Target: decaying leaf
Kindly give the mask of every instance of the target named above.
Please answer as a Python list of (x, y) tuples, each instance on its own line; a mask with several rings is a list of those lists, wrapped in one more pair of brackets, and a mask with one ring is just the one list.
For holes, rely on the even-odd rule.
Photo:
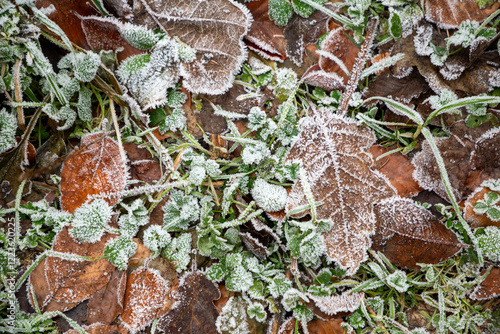
[(474, 150), (471, 156), (472, 169), (482, 170), (487, 172), (494, 178), (500, 177), (500, 127), (495, 127), (481, 136), (476, 142)]
[(87, 320), (88, 324), (99, 323), (111, 324), (116, 318), (119, 315), (123, 312), (124, 299), (126, 282), (127, 278), (126, 271), (115, 270), (111, 274), (110, 280), (104, 288), (94, 293), (90, 299), (88, 305), (88, 313)]
[(397, 101), (405, 103), (409, 103), (412, 99), (417, 98), (426, 93), (429, 88), (429, 86), (423, 77), (416, 71), (412, 71), (409, 75), (402, 78), (397, 78), (386, 71), (376, 77), (374, 81), (370, 83), (367, 90), (363, 94), (363, 98), (369, 98), (375, 96), (379, 96), (391, 98)]
[(437, 23), (442, 28), (448, 29), (451, 28), (457, 28), (460, 24), (462, 22), (466, 20), (477, 21), (481, 21), (488, 17), (493, 12), (500, 7), (498, 2), (491, 6), (480, 10), (476, 0), (425, 0), (425, 16), (427, 20)]
[(387, 258), (393, 263), (404, 268), (419, 269), (418, 263), (434, 264), (445, 260), (459, 251), (462, 246), (455, 234), (444, 226), (433, 214), (409, 199), (394, 197), (382, 201), (375, 208), (377, 219), (377, 231), (373, 239), (373, 250), (382, 251)]
[[(500, 268), (492, 268), (485, 280), (480, 283), (470, 295), (470, 298), (474, 300), (480, 300), (491, 299), (500, 296)], [(486, 269), (481, 272), (481, 275), (485, 275)]]
[(119, 196), (111, 196), (111, 194), (116, 194), (124, 189), (128, 178), (128, 172), (126, 163), (122, 158), (120, 154), (118, 145), (115, 141), (101, 133), (93, 133), (83, 137), (81, 141), (81, 148), (76, 150), (68, 157), (63, 166), (61, 173), (61, 182), (60, 186), (61, 192), (61, 205), (63, 210), (72, 213), (79, 207), (90, 199), (90, 196), (105, 196), (105, 199), (111, 207), (119, 201)]
[[(378, 170), (388, 178), (390, 182), (396, 189), (399, 196), (411, 198), (419, 193), (422, 189), (413, 178), (412, 175), (414, 168), (406, 157), (399, 153), (394, 153), (375, 162), (374, 169)], [(375, 159), (385, 153), (386, 153), (390, 150), (378, 145), (374, 145), (370, 148), (370, 152)]]
[[(42, 261), (30, 275), (30, 282), (34, 287), (35, 294), (37, 302), (41, 310), (46, 311), (64, 311), (73, 307), (92, 296), (98, 291), (104, 290), (109, 283), (112, 274), (115, 270), (115, 266), (113, 265), (104, 258), (90, 261), (70, 260), (49, 256)], [(64, 227), (55, 237), (53, 245), (53, 250), (58, 252), (75, 254), (77, 255), (96, 258), (102, 256), (104, 252), (106, 242), (112, 239), (114, 235), (106, 233), (99, 242), (93, 243), (81, 242), (76, 241), (69, 233), (68, 227)], [(30, 303), (34, 304), (32, 298)]]
[(126, 289), (123, 314), (121, 316), (122, 320), (130, 330), (134, 332), (150, 324), (157, 315), (167, 304), (170, 290), (174, 284), (176, 276), (173, 264), (169, 261), (161, 258), (158, 258), (138, 268), (128, 276)]
[(198, 270), (187, 274), (180, 280), (178, 289), (173, 292), (173, 298), (176, 300), (170, 312), (163, 316), (158, 321), (158, 328), (168, 334), (172, 333), (202, 333), (213, 334), (218, 333), (215, 325), (218, 313), (212, 301), (220, 299), (220, 290)]
[[(371, 243), (370, 238), (375, 230), (375, 217), (373, 211), (374, 203), (395, 194), (395, 191), (383, 175), (371, 169), (372, 158), (366, 151), (373, 143), (375, 139), (373, 132), (352, 121), (346, 120), (323, 109), (318, 109), (313, 115), (301, 119), (299, 136), (286, 158), (286, 163), (299, 162), (309, 185), (305, 185), (303, 179), (296, 182), (289, 195), (286, 207), (287, 212), (309, 203), (306, 194), (310, 191), (314, 201), (322, 201), (323, 205), (316, 207), (316, 217), (320, 220), (332, 220), (334, 224), (332, 229), (323, 235), (329, 259), (336, 261), (344, 268), (349, 268), (349, 273), (355, 272), (361, 262), (366, 259), (366, 251)], [(311, 212), (307, 210), (292, 217), (299, 217)]]
[(306, 304), (309, 309), (317, 316), (324, 320), (329, 320), (338, 319), (344, 316), (348, 315), (357, 310), (364, 298), (364, 293), (356, 293), (350, 294), (348, 290), (339, 295), (327, 296), (316, 296), (309, 294), (308, 297), (312, 302)]
[[(88, 334), (126, 334), (130, 332), (123, 326), (121, 325), (113, 325), (101, 323), (97, 323), (87, 326), (82, 326), (82, 327), (85, 331)], [(78, 330), (74, 329), (65, 332), (64, 334), (81, 334)]]
[[(470, 156), (474, 144), (467, 140), (463, 141), (458, 139), (455, 135), (448, 138), (436, 138), (435, 142), (441, 153), (450, 179), (454, 194), (459, 201), (464, 197), (466, 191), (465, 186), (471, 169), (470, 164)], [(449, 202), (449, 198), (444, 187), (436, 160), (428, 142), (426, 140), (422, 145), (422, 150), (413, 157), (412, 163), (416, 170), (413, 173), (413, 177), (422, 188), (436, 192), (436, 193)]]
[(152, 155), (147, 149), (141, 148), (135, 143), (127, 143), (123, 145), (129, 159), (130, 165), (130, 173), (131, 179), (139, 180), (151, 184), (155, 181), (158, 181), (161, 177), (162, 173), (162, 169), (160, 163), (154, 159)]
[(258, 53), (265, 58), (281, 62), (286, 58), (286, 49), (287, 43), (283, 32), (283, 28), (277, 26), (274, 22), (270, 20), (268, 13), (268, 0), (260, 0), (258, 1), (253, 1), (247, 4), (246, 5), (252, 15), (253, 19), (250, 29), (245, 37), (245, 41), (248, 48)]
[(136, 23), (145, 24), (151, 28), (156, 28), (158, 23), (163, 30), (172, 37), (177, 37), (196, 51), (196, 58), (193, 62), (181, 64), (180, 72), (184, 79), (183, 84), (188, 90), (194, 93), (217, 94), (222, 94), (231, 87), (235, 72), (237, 72), (246, 57), (246, 53), (242, 39), (246, 34), (250, 26), (251, 18), (247, 8), (237, 2), (229, 0), (216, 0), (208, 2), (171, 0), (163, 1), (154, 1), (140, 0), (141, 4), (134, 7), (134, 18)]

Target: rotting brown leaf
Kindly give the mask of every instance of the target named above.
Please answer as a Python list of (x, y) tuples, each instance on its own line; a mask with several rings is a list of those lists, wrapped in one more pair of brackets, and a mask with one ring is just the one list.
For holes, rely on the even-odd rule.
[(135, 6), (133, 10), (135, 23), (144, 24), (153, 29), (157, 27), (157, 22), (168, 35), (173, 37), (177, 36), (182, 41), (196, 50), (196, 58), (193, 62), (181, 64), (181, 74), (184, 79), (183, 86), (193, 93), (216, 94), (222, 94), (232, 86), (234, 75), (239, 69), (246, 57), (246, 53), (242, 39), (246, 34), (250, 26), (251, 16), (246, 8), (238, 3), (225, 0), (215, 0), (208, 2), (173, 0), (158, 1), (140, 0), (141, 5)]
[(308, 296), (311, 301), (305, 304), (315, 315), (324, 320), (334, 320), (349, 315), (357, 309), (364, 298), (364, 293), (360, 292), (351, 294), (347, 291), (339, 295), (327, 296), (316, 296), (309, 294)]
[[(480, 300), (491, 299), (500, 296), (500, 268), (492, 268), (486, 279), (479, 284), (470, 295), (470, 298), (474, 300)], [(485, 268), (481, 273), (482, 276), (487, 272)]]
[[(399, 196), (409, 198), (418, 194), (424, 188), (421, 188), (412, 176), (414, 170), (413, 166), (405, 156), (400, 153), (393, 153), (375, 162), (374, 169), (378, 170), (388, 178), (390, 182), (396, 189)], [(373, 145), (370, 149), (370, 153), (372, 154), (374, 159), (389, 151), (388, 149), (378, 145)]]
[(199, 271), (195, 271), (186, 274), (179, 282), (179, 287), (172, 294), (174, 299), (176, 300), (170, 312), (158, 319), (158, 328), (167, 334), (174, 333), (200, 333), (213, 334), (218, 333), (215, 324), (218, 313), (212, 301), (220, 299), (220, 292), (218, 288)]
[(417, 71), (413, 71), (407, 76), (400, 78), (393, 76), (387, 71), (386, 71), (376, 77), (374, 81), (370, 83), (367, 90), (363, 94), (363, 98), (369, 98), (375, 96), (379, 96), (391, 98), (397, 101), (405, 103), (409, 103), (412, 99), (417, 98), (426, 92), (429, 88), (429, 86), (423, 77)]
[[(311, 116), (303, 118), (300, 123), (300, 135), (292, 147), (286, 159), (286, 163), (300, 162), (310, 188), (314, 201), (322, 201), (323, 205), (316, 207), (316, 217), (320, 220), (332, 220), (334, 224), (331, 230), (323, 235), (329, 259), (338, 263), (343, 268), (349, 268), (348, 273), (353, 273), (366, 258), (366, 251), (371, 243), (370, 237), (375, 232), (375, 218), (372, 204), (385, 198), (393, 196), (396, 192), (382, 174), (371, 169), (372, 161), (371, 155), (365, 151), (375, 142), (375, 136), (371, 130), (352, 121), (346, 120), (323, 109), (319, 109)], [(289, 212), (299, 206), (307, 205), (306, 190), (303, 180), (299, 180), (293, 187), (287, 200), (286, 211)], [(301, 217), (311, 212), (308, 210), (292, 217)]]
[(160, 163), (154, 159), (152, 155), (147, 149), (141, 148), (135, 143), (127, 143), (123, 145), (123, 146), (126, 153), (129, 159), (130, 167), (130, 178), (133, 180), (139, 180), (145, 182), (152, 185), (154, 181), (158, 181), (162, 175), (162, 169)]
[(110, 280), (104, 288), (95, 292), (91, 297), (88, 304), (88, 315), (87, 320), (88, 324), (99, 323), (111, 324), (116, 318), (119, 315), (123, 312), (125, 289), (127, 278), (126, 271), (115, 270), (111, 274)]
[(169, 292), (175, 284), (176, 277), (175, 268), (171, 262), (161, 258), (150, 261), (146, 261), (146, 265), (140, 267), (135, 270), (128, 276), (125, 294), (124, 309), (121, 317), (123, 321), (131, 331), (136, 331), (151, 323), (160, 311), (164, 311), (166, 306), (171, 306), (168, 302), (169, 298)]
[[(82, 327), (85, 331), (88, 334), (126, 334), (130, 332), (122, 325), (115, 325), (99, 323), (95, 323), (88, 326), (82, 326)], [(67, 331), (63, 334), (80, 334), (79, 330), (73, 329), (72, 329)]]
[(481, 21), (488, 17), (493, 12), (500, 7), (500, 4), (497, 2), (490, 6), (483, 9), (479, 8), (477, 1), (473, 0), (425, 0), (425, 16), (427, 20), (437, 23), (442, 28), (448, 29), (451, 28), (457, 28), (460, 24), (462, 22), (466, 20), (475, 21)]
[(377, 218), (377, 231), (373, 239), (372, 249), (382, 252), (392, 263), (404, 268), (419, 269), (418, 263), (435, 264), (443, 261), (460, 251), (463, 245), (459, 241), (456, 235), (448, 229), (430, 212), (409, 199), (395, 197), (384, 200), (375, 207), (375, 211)]
[[(98, 291), (102, 290), (108, 285), (111, 275), (117, 268), (104, 258), (90, 261), (75, 261), (67, 260), (56, 257), (49, 256), (43, 260), (30, 275), (30, 282), (34, 287), (35, 294), (37, 302), (41, 310), (46, 311), (65, 311), (77, 305), (82, 301), (91, 297)], [(75, 241), (68, 231), (68, 227), (64, 227), (55, 237), (52, 249), (57, 252), (69, 253), (94, 258), (102, 256), (104, 252), (106, 242), (112, 239), (115, 235), (105, 233), (99, 242), (93, 243)], [(30, 296), (31, 302), (33, 306), (32, 296)]]
[(485, 171), (490, 174), (492, 178), (500, 178), (500, 127), (495, 127), (482, 135), (476, 142), (474, 150), (471, 155), (471, 163), (473, 169)]
[(81, 148), (76, 150), (69, 155), (62, 168), (60, 188), (61, 190), (61, 205), (63, 210), (72, 213), (80, 206), (88, 201), (90, 196), (104, 196), (110, 206), (115, 205), (119, 200), (119, 196), (109, 196), (112, 194), (116, 194), (124, 190), (128, 177), (128, 173), (126, 163), (121, 157), (118, 145), (115, 141), (101, 133), (93, 133), (83, 137), (81, 141)]
[(245, 41), (248, 48), (256, 52), (263, 57), (275, 61), (282, 62), (287, 57), (286, 53), (287, 43), (284, 35), (283, 28), (277, 26), (274, 22), (270, 20), (268, 13), (268, 0), (261, 0), (251, 2), (246, 5), (252, 15), (253, 19), (250, 29), (245, 37)]

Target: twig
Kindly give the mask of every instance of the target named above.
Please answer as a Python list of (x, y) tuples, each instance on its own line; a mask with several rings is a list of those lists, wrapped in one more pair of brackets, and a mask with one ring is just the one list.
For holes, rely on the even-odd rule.
[[(22, 96), (20, 84), (20, 77), (21, 59), (17, 59), (14, 69), (14, 82), (15, 94), (16, 102), (18, 103), (22, 103)], [(26, 129), (24, 114), (23, 108), (20, 104), (17, 107), (18, 124), (19, 128), (23, 131), (27, 130)]]

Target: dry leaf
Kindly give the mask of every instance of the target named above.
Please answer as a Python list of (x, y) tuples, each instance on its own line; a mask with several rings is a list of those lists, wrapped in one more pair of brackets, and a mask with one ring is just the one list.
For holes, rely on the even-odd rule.
[[(316, 207), (316, 215), (318, 220), (332, 220), (334, 224), (331, 230), (323, 235), (329, 259), (333, 260), (345, 268), (349, 268), (348, 273), (352, 274), (356, 271), (360, 263), (366, 259), (366, 251), (371, 243), (370, 238), (375, 230), (375, 217), (373, 213), (373, 204), (396, 193), (383, 175), (371, 169), (372, 157), (365, 151), (375, 142), (375, 136), (371, 130), (352, 121), (345, 120), (325, 109), (318, 109), (313, 115), (300, 119), (300, 134), (291, 149), (286, 159), (287, 163), (300, 162), (315, 201), (322, 201), (323, 205)], [(308, 204), (303, 180), (298, 180), (289, 194), (286, 210), (288, 213), (295, 208)], [(293, 217), (299, 217), (311, 212), (307, 211)]]
[(176, 36), (196, 51), (196, 58), (193, 62), (181, 64), (181, 74), (184, 78), (183, 85), (190, 91), (194, 93), (215, 94), (221, 94), (228, 90), (232, 85), (235, 73), (239, 71), (241, 64), (246, 59), (246, 51), (242, 39), (246, 34), (250, 26), (251, 16), (247, 8), (240, 4), (229, 0), (197, 1), (191, 1), (169, 0), (161, 1), (141, 0), (141, 5), (134, 7), (134, 18), (136, 23), (145, 24), (152, 28), (156, 28), (156, 21), (163, 30), (172, 37)]
[(115, 270), (111, 274), (110, 280), (104, 288), (93, 294), (88, 303), (88, 316), (87, 320), (88, 324), (99, 323), (111, 324), (123, 311), (124, 300), (126, 283), (127, 279), (126, 271)]
[(374, 208), (377, 218), (377, 232), (373, 239), (373, 249), (381, 252), (393, 263), (404, 268), (419, 269), (418, 263), (435, 264), (443, 261), (460, 251), (462, 245), (455, 234), (447, 228), (430, 212), (409, 199), (395, 197), (384, 200)]
[(199, 271), (195, 271), (187, 274), (180, 280), (178, 289), (173, 292), (173, 298), (176, 300), (170, 312), (163, 316), (158, 321), (158, 328), (167, 334), (174, 333), (200, 333), (213, 334), (217, 333), (215, 325), (218, 313), (212, 301), (220, 299), (220, 293), (217, 287)]
[(147, 262), (146, 265), (138, 268), (128, 276), (125, 295), (124, 308), (121, 318), (128, 328), (134, 332), (150, 324), (157, 315), (168, 303), (170, 289), (174, 286), (176, 277), (174, 264), (162, 258), (156, 258), (155, 260)]
[(268, 0), (261, 0), (257, 1), (253, 1), (247, 4), (246, 5), (252, 15), (253, 19), (251, 26), (245, 38), (246, 45), (252, 50), (258, 53), (265, 58), (275, 61), (282, 62), (286, 57), (286, 51), (287, 43), (283, 32), (283, 28), (278, 27), (274, 22), (270, 20), (268, 13)]
[[(412, 175), (414, 168), (407, 158), (398, 152), (375, 161), (374, 169), (378, 170), (388, 178), (390, 182), (396, 189), (399, 196), (411, 198), (419, 193), (422, 189), (413, 178)], [(370, 153), (372, 154), (374, 159), (390, 150), (378, 145), (373, 145), (370, 149)]]
[[(108, 284), (112, 274), (115, 270), (115, 266), (113, 265), (104, 258), (90, 261), (73, 261), (49, 256), (42, 261), (30, 275), (30, 282), (34, 287), (36, 299), (38, 304), (43, 311), (64, 311), (73, 307), (92, 296), (98, 291), (103, 290)], [(75, 241), (68, 231), (68, 227), (64, 227), (55, 237), (52, 249), (58, 252), (68, 253), (90, 257), (99, 257), (103, 255), (106, 242), (112, 239), (115, 235), (105, 233), (99, 242), (93, 243)], [(33, 300), (31, 302), (33, 306)]]
[(115, 194), (124, 190), (128, 177), (128, 173), (126, 163), (120, 155), (118, 144), (113, 140), (102, 133), (93, 133), (83, 137), (81, 141), (81, 148), (70, 154), (63, 166), (61, 173), (61, 181), (60, 185), (61, 193), (61, 203), (62, 209), (68, 212), (73, 213), (76, 209), (89, 200), (89, 196), (103, 196), (108, 195), (105, 199), (111, 207), (119, 201), (119, 196), (108, 196), (111, 194)]
[[(480, 300), (491, 299), (500, 296), (500, 268), (492, 268), (486, 279), (479, 284), (470, 295), (470, 298), (474, 300)], [(481, 275), (485, 275), (486, 269), (481, 272)]]
[[(126, 334), (130, 332), (123, 326), (121, 325), (114, 325), (98, 323), (97, 323), (87, 326), (82, 326), (82, 327), (85, 331), (88, 334)], [(73, 329), (65, 332), (64, 334), (79, 334), (81, 333), (77, 330)]]
[(461, 22), (466, 20), (475, 21), (481, 21), (488, 17), (493, 12), (500, 7), (500, 4), (497, 2), (491, 6), (480, 10), (476, 0), (425, 0), (425, 16), (427, 20), (437, 23), (442, 28), (448, 29), (451, 28), (458, 28)]
[(363, 292), (351, 294), (347, 291), (339, 295), (327, 296), (316, 296), (309, 294), (307, 295), (311, 301), (305, 305), (315, 314), (315, 315), (324, 320), (331, 320), (340, 318), (348, 315), (357, 310), (361, 302), (364, 298), (364, 294)]
[(405, 103), (409, 103), (412, 99), (417, 98), (428, 91), (429, 86), (424, 78), (417, 71), (413, 71), (407, 76), (400, 78), (390, 75), (389, 71), (385, 71), (376, 77), (374, 81), (370, 83), (367, 90), (363, 94), (363, 98), (369, 98), (375, 96), (380, 96), (394, 99), (394, 100)]
[(495, 127), (481, 136), (476, 142), (474, 150), (471, 156), (471, 163), (473, 169), (486, 171), (494, 178), (500, 177), (500, 127)]
[(152, 154), (147, 150), (143, 148), (139, 148), (138, 144), (132, 143), (128, 143), (123, 145), (129, 159), (130, 167), (130, 178), (133, 180), (139, 180), (147, 183), (152, 184), (160, 179), (162, 175), (162, 170), (161, 166), (159, 162), (153, 158)]

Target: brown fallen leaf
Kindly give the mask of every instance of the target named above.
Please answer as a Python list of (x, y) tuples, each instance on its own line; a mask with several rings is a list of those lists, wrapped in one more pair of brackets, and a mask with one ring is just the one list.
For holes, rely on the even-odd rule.
[[(323, 205), (316, 207), (316, 218), (320, 220), (331, 220), (335, 223), (330, 231), (323, 234), (328, 258), (338, 263), (343, 268), (349, 268), (348, 273), (354, 273), (367, 256), (366, 251), (371, 243), (370, 237), (375, 231), (375, 217), (373, 213), (373, 204), (385, 198), (393, 196), (396, 192), (382, 174), (371, 169), (372, 161), (371, 155), (365, 151), (375, 142), (375, 136), (371, 130), (352, 121), (344, 119), (324, 109), (318, 109), (312, 115), (301, 119), (299, 136), (292, 147), (286, 159), (285, 163), (300, 162), (303, 175), (294, 185), (287, 200), (286, 211), (289, 212), (295, 208), (309, 204), (305, 194), (310, 191), (315, 201), (322, 201)], [(301, 217), (311, 212), (307, 210), (292, 217)], [(308, 179), (306, 184), (304, 178)]]
[(246, 5), (252, 15), (253, 19), (250, 29), (245, 37), (245, 41), (248, 48), (256, 52), (263, 57), (275, 61), (282, 62), (287, 57), (286, 52), (287, 43), (283, 32), (283, 28), (277, 26), (274, 22), (270, 20), (268, 13), (268, 0), (260, 0), (251, 2)]
[(377, 217), (377, 230), (373, 240), (372, 248), (383, 253), (392, 263), (404, 268), (419, 269), (418, 263), (435, 264), (443, 261), (460, 251), (463, 245), (459, 241), (456, 235), (448, 229), (430, 212), (409, 199), (394, 197), (381, 201), (375, 208), (375, 213)]
[(338, 319), (351, 314), (358, 309), (364, 297), (364, 293), (356, 293), (350, 294), (348, 290), (339, 295), (327, 296), (316, 296), (308, 294), (310, 301), (306, 304), (307, 308), (317, 316), (323, 320), (331, 320)]
[[(407, 158), (400, 153), (394, 153), (376, 161), (374, 165), (374, 169), (378, 170), (388, 178), (390, 182), (396, 189), (399, 196), (409, 198), (418, 194), (424, 188), (421, 188), (412, 176), (414, 168)], [(373, 145), (370, 149), (370, 153), (372, 154), (374, 159), (389, 151), (388, 149), (378, 145)]]
[(124, 189), (128, 178), (128, 173), (126, 163), (121, 157), (118, 145), (115, 141), (101, 133), (92, 133), (84, 136), (81, 141), (81, 148), (71, 153), (64, 163), (61, 172), (61, 184), (60, 182), (61, 195), (60, 202), (63, 210), (72, 213), (83, 204), (87, 202), (92, 195), (103, 196), (110, 206), (114, 206), (119, 200), (119, 195), (111, 196), (111, 194), (116, 194)]
[[(486, 279), (479, 284), (470, 295), (470, 298), (474, 300), (482, 300), (491, 299), (500, 296), (500, 268), (492, 268)], [(481, 273), (482, 276), (487, 272), (485, 268)]]
[(146, 265), (140, 267), (135, 270), (128, 276), (127, 281), (123, 311), (121, 318), (128, 328), (134, 332), (150, 324), (157, 315), (168, 303), (170, 290), (174, 286), (176, 277), (175, 268), (171, 262), (162, 258), (157, 258), (151, 261), (146, 261)]
[(461, 22), (466, 20), (475, 21), (482, 21), (500, 7), (500, 3), (496, 2), (491, 6), (481, 9), (475, 0), (425, 0), (425, 16), (427, 20), (437, 23), (442, 28), (448, 29), (451, 28), (458, 28)]
[(465, 203), (464, 214), (464, 218), (470, 223), (472, 228), (484, 227), (491, 226), (495, 226), (500, 227), (500, 221), (496, 222), (492, 220), (485, 214), (478, 214), (474, 212), (474, 205), (479, 201), (484, 199), (485, 194), (491, 191), (489, 188), (483, 187), (481, 186), (476, 189), (467, 199)]
[(104, 288), (94, 293), (90, 298), (88, 305), (88, 316), (87, 321), (89, 324), (98, 323), (111, 324), (123, 311), (126, 282), (127, 278), (126, 271), (115, 270), (111, 274), (110, 280)]
[[(114, 325), (108, 324), (97, 323), (87, 326), (82, 326), (82, 327), (85, 331), (88, 334), (126, 334), (130, 332), (122, 325)], [(77, 330), (73, 329), (65, 332), (64, 334), (79, 334), (81, 333)]]
[(215, 324), (218, 313), (212, 301), (220, 299), (220, 292), (216, 286), (211, 281), (206, 278), (204, 274), (198, 271), (194, 271), (186, 274), (179, 282), (179, 286), (177, 290), (173, 292), (173, 298), (176, 300), (170, 312), (160, 318), (157, 323), (158, 328), (167, 334), (174, 333), (197, 333), (216, 334), (217, 330)]
[(370, 83), (367, 90), (363, 94), (363, 98), (369, 98), (375, 96), (387, 97), (403, 103), (410, 103), (411, 100), (419, 97), (429, 89), (429, 86), (423, 77), (416, 71), (412, 71), (409, 75), (402, 78), (398, 78), (390, 74), (389, 70), (384, 72), (377, 76), (374, 81)]
[(215, 0), (207, 2), (169, 0), (161, 1), (141, 0), (139, 5), (133, 7), (134, 22), (145, 25), (154, 29), (158, 26), (170, 36), (177, 36), (185, 43), (196, 50), (196, 58), (193, 62), (181, 64), (180, 72), (184, 79), (183, 86), (193, 93), (216, 94), (221, 94), (227, 91), (232, 85), (235, 73), (239, 71), (240, 67), (246, 56), (246, 51), (242, 40), (250, 26), (251, 16), (247, 8), (238, 3), (225, 0)]
[(485, 171), (489, 173), (492, 178), (500, 178), (500, 127), (495, 127), (482, 135), (476, 142), (474, 149), (471, 155), (471, 164), (473, 169)]
[(159, 162), (153, 158), (152, 154), (147, 150), (143, 148), (139, 148), (138, 144), (132, 143), (127, 143), (123, 145), (123, 146), (126, 153), (129, 159), (130, 167), (130, 178), (133, 180), (139, 180), (145, 182), (152, 185), (154, 181), (158, 181), (162, 175), (162, 170), (161, 166)]
[[(78, 261), (49, 256), (42, 261), (30, 275), (30, 282), (34, 287), (37, 302), (42, 311), (65, 311), (77, 305), (82, 301), (91, 297), (98, 291), (105, 289), (109, 282), (112, 274), (116, 267), (104, 258), (90, 261)], [(89, 257), (99, 257), (103, 255), (106, 242), (112, 239), (116, 235), (105, 233), (98, 243), (77, 242), (69, 233), (68, 227), (64, 227), (55, 237), (52, 249), (57, 252), (69, 253)], [(34, 301), (30, 295), (32, 306)]]

